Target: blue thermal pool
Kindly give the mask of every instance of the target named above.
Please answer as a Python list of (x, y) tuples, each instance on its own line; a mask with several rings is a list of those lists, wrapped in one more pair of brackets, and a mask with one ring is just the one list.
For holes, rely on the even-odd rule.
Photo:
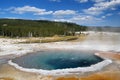
[(75, 50), (67, 51), (66, 50), (64, 51), (60, 50), (56, 51), (52, 50), (50, 51), (44, 51), (35, 53), (29, 54), (13, 59), (12, 62), (16, 63), (20, 66), (26, 68), (28, 68), (33, 69), (31, 68), (37, 69), (52, 70), (61, 69), (72, 68), (83, 67), (87, 67), (89, 66), (97, 63), (103, 61), (103, 59), (93, 54), (95, 53), (92, 51), (73, 51)]

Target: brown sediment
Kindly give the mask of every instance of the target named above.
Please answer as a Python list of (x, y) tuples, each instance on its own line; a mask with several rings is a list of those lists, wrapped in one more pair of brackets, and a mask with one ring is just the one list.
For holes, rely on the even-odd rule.
[(13, 80), (15, 79), (11, 78), (5, 77), (7, 78), (0, 78), (0, 80)]
[(98, 56), (105, 58), (107, 58), (115, 60), (120, 60), (120, 53), (112, 52), (98, 52), (98, 54), (97, 52)]
[[(27, 78), (24, 76), (22, 77), (21, 75), (22, 78), (20, 79), (24, 80), (30, 80), (28, 79), (33, 80), (120, 80), (120, 75), (119, 77), (120, 73), (119, 71), (105, 71), (107, 72), (102, 72), (93, 74), (83, 77), (74, 77), (76, 76), (70, 77), (60, 77), (56, 79), (52, 79), (51, 77), (47, 78), (49, 77), (45, 78), (39, 77), (40, 78), (36, 77), (32, 78), (33, 79)], [(6, 77), (7, 78), (4, 77), (2, 78), (0, 78), (0, 80), (20, 80), (18, 79), (17, 79)], [(31, 77), (30, 75), (29, 77)], [(33, 75), (32, 74), (32, 76), (33, 76)], [(28, 77), (28, 76), (27, 75), (27, 77)]]
[(79, 78), (73, 77), (64, 78), (66, 77), (61, 77), (55, 80), (79, 80)]
[(54, 80), (52, 76), (45, 76), (40, 74), (34, 73), (24, 72), (17, 69), (7, 64), (5, 64), (1, 66), (0, 69), (0, 80)]
[[(111, 68), (104, 71), (103, 69), (102, 71), (88, 74), (84, 73), (86, 74), (82, 76), (77, 75), (79, 76), (74, 75), (68, 76), (64, 76), (60, 77), (58, 76), (57, 78), (53, 76), (45, 76), (38, 74), (26, 72), (21, 71), (11, 66), (6, 64), (6, 65), (1, 66), (0, 69), (0, 79), (5, 80), (120, 80), (120, 70), (116, 70), (111, 67), (109, 67)], [(52, 75), (51, 73), (50, 75)]]
[(108, 71), (110, 72), (104, 72), (92, 74), (85, 77), (73, 77), (75, 76), (71, 77), (62, 77), (55, 79), (58, 80), (120, 80), (120, 72), (112, 72)]
[(91, 75), (87, 77), (80, 78), (79, 80), (120, 80), (120, 75), (119, 77), (120, 73), (120, 72), (116, 72), (112, 71), (114, 72), (106, 72), (98, 73)]

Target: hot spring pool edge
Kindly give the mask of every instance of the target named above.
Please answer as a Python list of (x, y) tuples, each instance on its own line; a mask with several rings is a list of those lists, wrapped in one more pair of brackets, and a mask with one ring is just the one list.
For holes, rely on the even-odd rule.
[(10, 60), (9, 59), (8, 64), (16, 68), (17, 69), (18, 69), (22, 71), (28, 72), (37, 73), (44, 75), (60, 75), (73, 74), (73, 73), (76, 74), (88, 72), (101, 70), (103, 68), (108, 65), (112, 63), (112, 60), (108, 59), (106, 59), (96, 64), (92, 65), (88, 67), (84, 67), (72, 68), (61, 69), (51, 70), (35, 69), (34, 68), (30, 69), (28, 68), (24, 68), (20, 66), (16, 63), (12, 62), (12, 60)]

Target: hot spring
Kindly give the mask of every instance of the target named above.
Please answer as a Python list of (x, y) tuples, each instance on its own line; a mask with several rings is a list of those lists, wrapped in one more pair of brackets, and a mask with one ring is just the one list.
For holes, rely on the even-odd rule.
[(64, 50), (66, 51), (61, 50), (55, 51), (51, 50), (49, 51), (38, 52), (33, 54), (29, 54), (13, 59), (12, 62), (15, 63), (24, 68), (35, 69), (51, 70), (52, 70), (73, 68), (84, 67), (88, 67), (92, 65), (96, 64), (102, 61), (103, 61), (103, 59), (93, 54), (95, 53), (92, 51), (77, 51), (73, 50), (72, 52), (72, 50), (68, 51)]

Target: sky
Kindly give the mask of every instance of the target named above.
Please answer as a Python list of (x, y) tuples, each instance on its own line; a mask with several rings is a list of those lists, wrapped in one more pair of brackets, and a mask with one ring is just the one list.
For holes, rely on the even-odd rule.
[(54, 21), (69, 22), (76, 23), (80, 25), (91, 26), (107, 26), (120, 27), (120, 0), (1, 0), (0, 5), (0, 18), (20, 19), (24, 19), (39, 20), (49, 20)]

